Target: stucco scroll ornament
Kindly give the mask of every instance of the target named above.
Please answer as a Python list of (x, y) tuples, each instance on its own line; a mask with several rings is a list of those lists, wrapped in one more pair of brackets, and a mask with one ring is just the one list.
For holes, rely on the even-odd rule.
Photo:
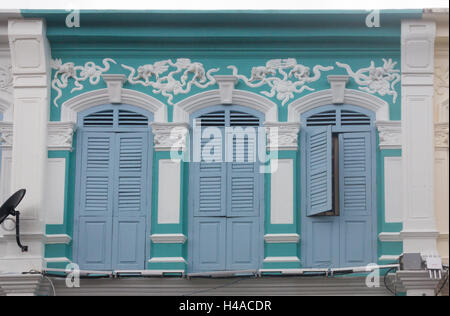
[(448, 119), (449, 107), (449, 68), (448, 64), (445, 66), (441, 66), (435, 67), (435, 91), (436, 101), (439, 106), (439, 122), (448, 122), (449, 118)]
[(88, 80), (91, 85), (95, 85), (99, 83), (102, 74), (106, 72), (110, 69), (110, 63), (116, 64), (116, 61), (110, 58), (102, 59), (103, 67), (98, 65), (91, 61), (86, 62), (83, 66), (78, 66), (71, 62), (62, 63), (62, 59), (51, 59), (50, 65), (52, 69), (56, 70), (51, 83), (52, 88), (57, 91), (57, 95), (53, 101), (54, 105), (58, 107), (57, 101), (62, 95), (62, 89), (67, 88), (70, 79), (74, 80), (74, 87), (70, 92), (70, 93), (84, 89), (82, 82)]
[(141, 65), (136, 69), (130, 66), (122, 64), (122, 67), (130, 71), (128, 78), (129, 84), (140, 84), (146, 87), (151, 86), (154, 94), (161, 94), (167, 98), (169, 104), (173, 106), (173, 99), (175, 95), (189, 93), (193, 85), (199, 88), (203, 89), (216, 83), (215, 79), (211, 74), (220, 70), (217, 67), (206, 71), (202, 63), (197, 62), (193, 62), (189, 59), (185, 58), (178, 58), (174, 63), (171, 59), (156, 62), (152, 64)]
[(393, 103), (395, 103), (398, 95), (395, 89), (395, 85), (399, 82), (401, 78), (399, 69), (394, 69), (397, 63), (392, 61), (392, 59), (382, 59), (384, 64), (380, 67), (376, 67), (374, 61), (371, 62), (369, 67), (359, 69), (358, 71), (354, 72), (349, 65), (338, 62), (336, 62), (337, 66), (343, 68), (347, 71), (348, 75), (352, 77), (359, 86), (360, 90), (373, 94), (377, 93), (382, 96), (387, 95), (393, 95)]
[(12, 86), (12, 76), (11, 65), (7, 66), (0, 65), (0, 90), (2, 90), (8, 92), (9, 92)]
[(321, 76), (321, 71), (328, 71), (333, 69), (332, 65), (326, 67), (319, 65), (314, 66), (311, 73), (310, 67), (298, 64), (296, 58), (290, 58), (286, 59), (275, 59), (267, 61), (266, 66), (257, 66), (252, 68), (250, 79), (243, 75), (238, 74), (237, 66), (231, 65), (227, 67), (233, 71), (233, 75), (240, 79), (248, 86), (252, 88), (258, 88), (268, 84), (270, 91), (261, 91), (260, 93), (269, 97), (275, 97), (281, 101), (283, 106), (291, 99), (294, 98), (294, 93), (300, 93), (306, 90), (313, 91), (315, 90), (306, 84), (319, 80)]

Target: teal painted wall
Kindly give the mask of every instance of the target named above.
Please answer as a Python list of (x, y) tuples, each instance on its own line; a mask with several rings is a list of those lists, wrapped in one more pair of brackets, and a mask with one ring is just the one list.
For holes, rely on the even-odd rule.
[[(241, 74), (249, 78), (253, 67), (266, 65), (267, 60), (276, 59), (295, 58), (297, 62), (311, 68), (318, 65), (335, 67), (330, 71), (323, 71), (319, 80), (308, 84), (314, 91), (304, 90), (284, 105), (275, 96), (269, 99), (278, 105), (279, 121), (286, 121), (288, 106), (294, 100), (313, 92), (329, 88), (326, 76), (347, 74), (345, 70), (336, 65), (337, 61), (351, 65), (353, 71), (368, 67), (373, 60), (376, 66), (383, 66), (382, 57), (398, 62), (394, 69), (400, 69), (400, 24), (402, 19), (420, 19), (422, 10), (381, 11), (381, 28), (369, 28), (365, 26), (366, 11), (201, 11), (178, 12), (156, 11), (130, 12), (112, 11), (81, 11), (79, 28), (69, 28), (65, 26), (66, 11), (22, 10), (24, 18), (45, 18), (47, 25), (47, 36), (49, 40), (53, 59), (60, 58), (63, 63), (72, 62), (79, 67), (90, 61), (101, 66), (104, 58), (111, 58), (116, 61), (107, 73), (130, 73), (121, 64), (135, 67), (168, 59), (189, 58), (194, 62), (202, 63), (206, 71), (213, 68), (221, 68), (215, 74), (231, 75), (230, 65), (236, 66)], [(182, 164), (182, 197), (180, 208), (181, 223), (176, 225), (157, 225), (158, 160), (170, 158), (168, 152), (155, 152), (153, 166), (152, 216), (151, 233), (182, 233), (187, 235), (188, 185), (189, 168), (186, 162)], [(67, 234), (72, 237), (75, 173), (75, 151), (51, 151), (48, 158), (61, 157), (66, 159), (66, 186), (63, 225), (47, 225), (47, 234)], [(295, 170), (294, 185), (297, 194), (294, 204), (294, 225), (269, 225), (270, 211), (270, 174), (265, 174), (265, 233), (301, 233), (299, 215), (300, 189), (299, 153), (294, 151), (279, 152), (280, 158), (294, 159)], [(391, 155), (402, 155), (397, 151), (377, 151), (378, 232), (397, 232), (401, 230), (401, 223), (384, 223), (384, 157)], [(59, 121), (62, 103), (82, 93), (107, 87), (101, 79), (95, 86), (87, 80), (82, 82), (84, 89), (70, 92), (75, 87), (73, 79), (69, 78), (68, 86), (63, 89), (57, 106), (52, 105), (58, 91), (51, 90), (50, 121)], [(301, 258), (300, 244), (265, 244), (265, 256), (297, 256)], [(184, 245), (164, 248), (164, 244), (152, 244), (150, 256), (180, 256), (186, 258), (189, 239)], [(389, 104), (390, 120), (401, 120), (401, 91), (399, 82), (395, 87), (398, 99), (394, 103), (392, 96), (374, 94)], [(169, 105), (165, 96), (153, 93), (153, 88), (125, 82), (124, 88), (132, 89), (148, 94), (166, 104), (168, 111), (168, 120), (172, 121), (173, 106)], [(71, 259), (71, 244), (63, 246), (46, 245), (46, 257), (66, 257)], [(378, 242), (379, 254), (398, 254), (402, 247), (397, 243), (384, 243)], [(194, 94), (218, 88), (216, 84), (203, 89), (194, 86), (189, 93), (175, 95), (173, 102), (178, 102)], [(235, 88), (254, 92), (262, 96), (261, 91), (268, 91), (270, 87), (250, 88), (240, 80)], [(359, 89), (354, 80), (350, 79), (347, 89)], [(275, 268), (293, 266), (287, 263), (280, 265), (272, 264), (268, 266)], [(152, 264), (149, 268), (162, 268), (165, 264)], [(76, 134), (73, 142), (76, 149)]]

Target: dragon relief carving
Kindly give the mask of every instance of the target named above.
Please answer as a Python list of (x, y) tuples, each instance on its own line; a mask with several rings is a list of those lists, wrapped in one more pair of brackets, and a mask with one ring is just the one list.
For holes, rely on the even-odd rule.
[(397, 62), (393, 62), (391, 58), (387, 60), (383, 58), (383, 66), (375, 66), (375, 62), (371, 60), (370, 67), (362, 68), (354, 72), (348, 64), (336, 62), (337, 66), (343, 68), (347, 71), (348, 75), (352, 77), (359, 86), (360, 90), (373, 94), (378, 94), (382, 96), (389, 95), (393, 96), (393, 103), (396, 103), (396, 101), (398, 94), (395, 89), (395, 85), (401, 80), (400, 69), (395, 69)]
[(275, 97), (281, 101), (283, 106), (291, 99), (294, 98), (294, 93), (301, 93), (305, 90), (313, 91), (315, 90), (307, 85), (307, 84), (318, 80), (321, 76), (321, 71), (329, 71), (335, 67), (330, 66), (326, 67), (319, 65), (314, 66), (312, 70), (308, 67), (297, 63), (296, 58), (289, 58), (287, 59), (275, 59), (267, 61), (266, 66), (257, 66), (252, 68), (250, 78), (238, 73), (237, 66), (231, 65), (226, 68), (233, 70), (233, 75), (244, 82), (248, 86), (252, 88), (258, 88), (268, 84), (270, 91), (261, 91), (260, 93), (269, 97)]
[(129, 84), (140, 84), (146, 87), (151, 86), (154, 94), (161, 94), (167, 98), (169, 104), (173, 106), (173, 99), (175, 95), (182, 94), (186, 94), (190, 92), (193, 85), (202, 89), (207, 87), (216, 83), (212, 73), (219, 71), (219, 68), (213, 68), (207, 71), (201, 63), (197, 62), (193, 62), (189, 59), (185, 58), (179, 58), (174, 62), (170, 59), (140, 66), (136, 69), (130, 66), (122, 64), (121, 66), (129, 71), (128, 80)]
[(62, 63), (62, 59), (51, 59), (50, 65), (55, 71), (51, 85), (53, 89), (57, 91), (57, 94), (53, 101), (54, 105), (58, 107), (57, 101), (62, 95), (62, 90), (68, 87), (69, 79), (73, 79), (75, 87), (69, 92), (71, 93), (84, 89), (82, 82), (89, 80), (90, 85), (95, 85), (99, 83), (102, 74), (106, 72), (110, 69), (110, 63), (116, 64), (116, 61), (110, 58), (102, 59), (103, 67), (98, 65), (91, 61), (86, 62), (83, 66), (78, 66), (71, 62)]

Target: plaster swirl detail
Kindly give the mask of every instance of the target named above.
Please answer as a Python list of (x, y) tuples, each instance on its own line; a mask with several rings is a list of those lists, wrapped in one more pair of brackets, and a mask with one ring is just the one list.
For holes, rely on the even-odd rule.
[(174, 63), (171, 59), (156, 62), (152, 64), (147, 64), (137, 67), (137, 70), (133, 67), (122, 64), (121, 66), (129, 71), (128, 80), (129, 84), (140, 84), (146, 87), (152, 87), (155, 94), (161, 94), (168, 99), (168, 104), (173, 105), (173, 99), (175, 95), (182, 94), (186, 94), (190, 92), (193, 85), (199, 88), (203, 89), (217, 82), (211, 74), (219, 71), (219, 68), (213, 68), (206, 71), (204, 65), (198, 62), (193, 62), (187, 58), (178, 58)]
[(336, 62), (337, 66), (345, 69), (350, 77), (352, 77), (359, 86), (360, 90), (373, 94), (379, 94), (380, 96), (391, 95), (393, 98), (393, 103), (396, 103), (396, 101), (398, 94), (395, 89), (395, 85), (401, 80), (400, 70), (395, 68), (397, 62), (393, 62), (392, 59), (383, 59), (383, 66), (376, 67), (374, 61), (371, 61), (370, 66), (365, 68), (362, 68), (354, 72), (348, 64)]
[(274, 59), (267, 61), (266, 66), (257, 66), (252, 68), (250, 78), (238, 73), (237, 66), (231, 65), (226, 68), (233, 70), (233, 75), (244, 82), (248, 86), (252, 88), (258, 88), (268, 84), (270, 91), (260, 91), (260, 93), (268, 97), (275, 97), (281, 101), (283, 106), (291, 99), (294, 98), (294, 93), (301, 93), (305, 90), (313, 91), (315, 90), (306, 84), (319, 80), (321, 76), (321, 71), (328, 71), (335, 68), (332, 66), (324, 66), (318, 65), (314, 66), (311, 73), (311, 68), (298, 63), (296, 58), (289, 58), (285, 59)]
[(95, 85), (99, 83), (102, 74), (106, 72), (110, 69), (110, 63), (116, 64), (116, 61), (110, 58), (106, 58), (102, 60), (103, 67), (98, 65), (91, 61), (86, 62), (83, 66), (78, 66), (71, 62), (62, 63), (61, 59), (58, 58), (50, 60), (50, 65), (52, 69), (56, 70), (51, 83), (52, 88), (58, 92), (52, 103), (58, 108), (57, 100), (62, 96), (62, 90), (68, 87), (69, 79), (73, 79), (75, 87), (70, 92), (70, 93), (84, 89), (82, 82), (89, 80), (90, 85)]

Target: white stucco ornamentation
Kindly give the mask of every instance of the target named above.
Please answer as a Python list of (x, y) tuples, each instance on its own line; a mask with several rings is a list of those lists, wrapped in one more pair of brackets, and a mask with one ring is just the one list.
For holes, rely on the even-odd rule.
[(379, 145), (380, 149), (401, 149), (402, 143), (402, 138), (401, 121), (377, 121), (376, 126), (379, 133)]
[(11, 65), (0, 65), (0, 91), (2, 91), (11, 92), (12, 84), (12, 80)]
[(250, 79), (243, 75), (238, 74), (237, 66), (231, 65), (226, 68), (233, 70), (233, 75), (244, 82), (248, 86), (252, 88), (258, 88), (268, 84), (270, 91), (261, 91), (260, 93), (268, 97), (275, 97), (281, 101), (283, 106), (291, 99), (294, 98), (294, 93), (300, 93), (305, 90), (314, 91), (314, 89), (306, 85), (307, 84), (319, 80), (321, 76), (321, 71), (329, 71), (335, 67), (329, 66), (325, 67), (320, 65), (313, 66), (312, 75), (310, 67), (298, 64), (296, 58), (289, 58), (285, 59), (277, 59), (269, 60), (265, 66), (257, 66), (252, 68)]
[(51, 83), (52, 89), (57, 90), (57, 95), (53, 101), (54, 105), (58, 107), (57, 101), (62, 95), (62, 89), (67, 88), (70, 77), (74, 80), (75, 87), (69, 92), (71, 93), (84, 89), (82, 82), (88, 79), (91, 85), (95, 85), (99, 83), (102, 74), (106, 72), (110, 69), (110, 63), (116, 64), (116, 61), (110, 58), (106, 58), (102, 61), (104, 68), (91, 61), (86, 62), (83, 66), (77, 66), (72, 62), (67, 62), (63, 64), (61, 59), (51, 59), (50, 64), (52, 69), (56, 70)]
[(172, 151), (184, 150), (186, 146), (186, 139), (188, 135), (189, 131), (189, 125), (186, 123), (162, 123), (155, 122), (151, 123), (152, 131), (154, 135), (154, 147), (156, 151), (167, 151), (174, 150)]
[(266, 130), (267, 139), (267, 143), (266, 148), (271, 151), (282, 150), (297, 150), (298, 146), (298, 135), (300, 128), (300, 124), (296, 122), (265, 122), (264, 126)]
[(435, 67), (435, 94), (436, 102), (438, 105), (439, 122), (448, 122), (449, 108), (449, 68), (448, 63), (446, 66), (442, 65)]
[[(137, 70), (133, 67), (122, 64), (122, 67), (130, 71), (128, 78), (129, 84), (140, 84), (146, 87), (151, 86), (153, 89), (152, 93), (161, 94), (167, 98), (169, 104), (173, 106), (173, 99), (175, 95), (182, 94), (186, 94), (190, 92), (193, 85), (199, 88), (203, 89), (217, 82), (211, 74), (219, 71), (219, 68), (213, 68), (207, 71), (201, 63), (197, 62), (193, 62), (189, 59), (185, 58), (178, 58), (174, 63), (171, 59), (156, 62), (152, 64), (146, 64), (138, 67)], [(177, 80), (175, 76), (179, 78)]]
[(401, 80), (400, 69), (394, 69), (397, 63), (392, 61), (392, 59), (383, 59), (383, 66), (376, 67), (374, 61), (371, 61), (370, 66), (365, 68), (362, 68), (354, 72), (349, 65), (338, 62), (336, 62), (337, 66), (343, 68), (347, 71), (348, 75), (352, 77), (359, 86), (360, 90), (373, 94), (378, 94), (382, 96), (389, 95), (393, 95), (393, 103), (395, 103), (398, 95), (395, 89), (395, 85)]
[(444, 148), (448, 148), (449, 146), (449, 124), (446, 122), (442, 123), (436, 123), (435, 126), (435, 146), (437, 147)]
[(8, 122), (0, 121), (0, 147), (11, 147), (13, 142), (13, 124), (12, 122)]
[(47, 141), (49, 150), (72, 150), (72, 146), (73, 134), (75, 130), (75, 124), (72, 122), (48, 122), (48, 137)]

